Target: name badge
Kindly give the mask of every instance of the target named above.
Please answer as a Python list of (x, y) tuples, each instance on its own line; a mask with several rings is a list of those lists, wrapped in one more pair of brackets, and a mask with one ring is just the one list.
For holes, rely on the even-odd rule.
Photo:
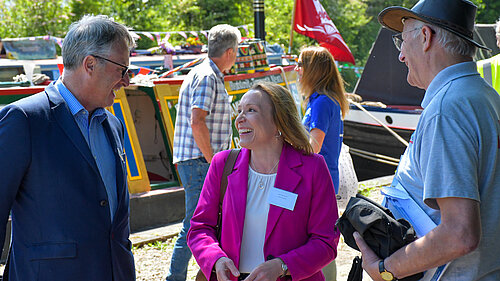
[(269, 190), (270, 191), (268, 199), (268, 203), (288, 210), (293, 211), (298, 195), (294, 193), (287, 191), (274, 187)]

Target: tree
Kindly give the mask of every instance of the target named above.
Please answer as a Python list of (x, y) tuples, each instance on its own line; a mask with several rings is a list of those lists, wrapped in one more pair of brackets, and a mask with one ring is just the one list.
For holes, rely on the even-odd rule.
[(478, 7), (478, 9), (476, 18), (476, 22), (479, 23), (495, 23), (500, 17), (500, 2), (496, 0), (474, 0), (471, 2), (474, 2)]
[(66, 29), (69, 24), (68, 9), (63, 3), (63, 0), (0, 0), (0, 18), (2, 23), (0, 26), (1, 37), (21, 37), (49, 35), (60, 37), (64, 36)]
[(71, 0), (68, 5), (69, 7), (69, 15), (72, 22), (78, 21), (80, 19), (85, 15), (90, 14), (109, 14), (110, 8), (108, 3), (109, 1), (82, 0)]
[[(277, 0), (273, 1), (265, 1), (265, 19), (266, 41), (270, 44), (281, 44), (285, 52), (288, 52), (288, 48), (290, 43), (290, 32), (292, 27), (291, 23), (294, 6), (294, 0)], [(298, 34), (294, 31), (291, 54), (299, 54), (301, 47), (315, 44), (316, 41), (308, 37)]]
[(248, 20), (253, 20), (253, 15), (251, 7), (251, 0), (236, 1), (228, 0), (181, 0), (179, 1), (174, 1), (178, 4), (173, 5), (174, 13), (174, 21), (178, 30), (207, 30), (216, 25), (224, 23), (236, 26), (246, 24)]
[[(253, 0), (234, 1), (230, 0), (0, 0), (0, 37), (21, 37), (43, 35), (50, 35), (64, 37), (70, 23), (76, 21), (86, 14), (108, 14), (118, 21), (138, 31), (192, 31), (207, 30), (216, 24), (227, 23), (236, 26), (248, 24), (251, 32), (249, 36), (253, 36)], [(371, 47), (381, 27), (377, 20), (378, 13), (386, 7), (396, 5), (411, 8), (418, 0), (320, 0), (353, 53), (358, 65), (362, 66), (366, 61)], [(288, 51), (294, 0), (265, 0), (266, 38), (269, 44), (280, 44)], [(494, 23), (500, 15), (500, 2), (496, 0), (471, 0), (478, 6), (477, 23)], [(317, 44), (314, 40), (299, 34), (294, 33), (292, 53), (297, 55), (301, 46)], [(153, 46), (157, 43), (146, 39), (140, 41), (139, 48), (145, 48)], [(185, 38), (172, 36), (171, 43), (180, 43)], [(205, 42), (205, 38), (200, 36), (201, 41)]]

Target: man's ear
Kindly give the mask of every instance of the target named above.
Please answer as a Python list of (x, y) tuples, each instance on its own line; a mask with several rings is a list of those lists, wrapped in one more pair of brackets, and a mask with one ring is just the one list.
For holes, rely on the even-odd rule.
[(428, 26), (426, 26), (424, 25), (421, 30), (423, 43), (423, 51), (428, 51), (433, 43), (434, 39), (435, 39), (433, 30)]
[(85, 72), (91, 74), (94, 70), (98, 62), (97, 63), (97, 58), (96, 58), (93, 56), (89, 55), (84, 58), (82, 65), (84, 68)]

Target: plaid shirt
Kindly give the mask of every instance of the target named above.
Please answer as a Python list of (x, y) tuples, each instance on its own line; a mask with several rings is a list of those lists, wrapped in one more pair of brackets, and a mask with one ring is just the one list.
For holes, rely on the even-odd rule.
[(210, 140), (212, 149), (214, 153), (224, 150), (229, 149), (231, 137), (231, 117), (230, 98), (224, 86), (224, 76), (213, 61), (207, 58), (204, 62), (192, 69), (184, 81), (180, 89), (176, 119), (175, 126), (173, 148), (173, 163), (203, 157), (202, 153), (195, 142), (190, 124), (191, 116), (193, 108), (199, 108), (208, 112), (205, 120), (210, 134)]

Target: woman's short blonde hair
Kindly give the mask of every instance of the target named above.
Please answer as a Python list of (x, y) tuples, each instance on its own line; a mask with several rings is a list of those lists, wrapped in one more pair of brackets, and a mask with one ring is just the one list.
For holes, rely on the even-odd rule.
[(266, 93), (270, 98), (272, 105), (272, 114), (273, 120), (283, 139), (296, 149), (301, 151), (305, 154), (313, 154), (313, 149), (309, 142), (308, 134), (304, 126), (302, 125), (295, 102), (289, 90), (277, 84), (266, 82), (260, 82), (253, 85), (250, 89)]
[(331, 54), (326, 48), (322, 47), (311, 46), (303, 49), (300, 54), (300, 62), (302, 66), (303, 72), (299, 87), (302, 95), (307, 99), (315, 92), (326, 95), (335, 100), (339, 103), (344, 118), (347, 113), (350, 106), (345, 94), (344, 82), (339, 72), (333, 56)]

